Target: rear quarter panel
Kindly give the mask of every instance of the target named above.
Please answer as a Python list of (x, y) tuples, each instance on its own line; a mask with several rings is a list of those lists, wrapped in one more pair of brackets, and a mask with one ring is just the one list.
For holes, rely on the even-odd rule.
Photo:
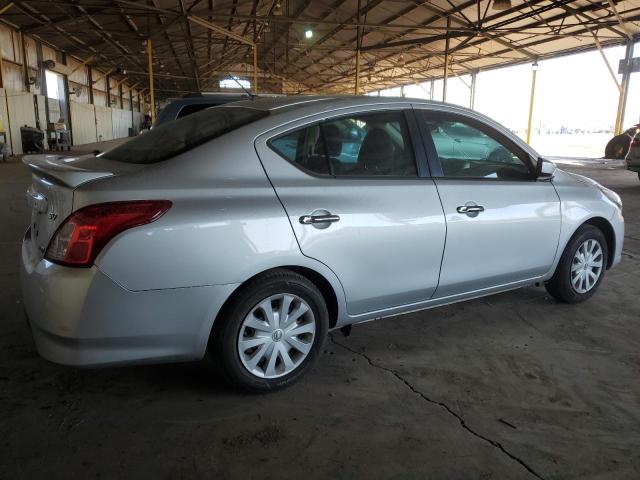
[(242, 128), (170, 160), (149, 166), (140, 172), (102, 180), (80, 187), (74, 197), (74, 209), (91, 204), (110, 201), (141, 199), (167, 199), (173, 202), (171, 209), (158, 220), (150, 224), (125, 231), (110, 242), (98, 256), (96, 264), (99, 269), (123, 287), (133, 291), (241, 283), (258, 273), (271, 268), (290, 265), (312, 268), (330, 281), (340, 301), (342, 292), (339, 282), (327, 267), (302, 255), (284, 211), (258, 160), (253, 144), (253, 137), (247, 138), (246, 128)]

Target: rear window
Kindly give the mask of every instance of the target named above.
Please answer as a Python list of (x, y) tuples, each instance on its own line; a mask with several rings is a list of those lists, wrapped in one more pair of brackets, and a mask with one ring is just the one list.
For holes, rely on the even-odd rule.
[(113, 149), (101, 154), (102, 158), (121, 162), (139, 164), (152, 164), (168, 159), (187, 151), (203, 143), (267, 116), (269, 112), (243, 107), (213, 107), (152, 129)]

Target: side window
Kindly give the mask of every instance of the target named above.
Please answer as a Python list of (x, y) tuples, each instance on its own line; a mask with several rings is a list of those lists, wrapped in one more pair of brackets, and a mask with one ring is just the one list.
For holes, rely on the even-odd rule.
[(490, 178), (513, 180), (529, 180), (531, 176), (526, 160), (526, 155), (515, 148), (509, 146), (486, 133), (489, 129), (482, 129), (456, 118), (426, 118), (426, 124), (427, 130), (430, 134), (445, 177)]
[(356, 115), (327, 120), (277, 137), (269, 142), (270, 147), (286, 159), (304, 169), (318, 175), (343, 176), (417, 176), (417, 171), (409, 135), (402, 112), (381, 112)]

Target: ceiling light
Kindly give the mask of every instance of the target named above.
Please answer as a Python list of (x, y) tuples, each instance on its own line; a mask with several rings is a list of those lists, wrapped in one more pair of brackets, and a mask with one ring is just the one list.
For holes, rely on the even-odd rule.
[(505, 10), (511, 8), (512, 4), (511, 0), (494, 0), (493, 3), (493, 10)]
[(310, 29), (306, 29), (304, 33), (306, 39), (311, 39), (313, 36), (313, 31)]
[(400, 54), (397, 60), (397, 64), (400, 66), (404, 66), (405, 62), (405, 60), (403, 54)]

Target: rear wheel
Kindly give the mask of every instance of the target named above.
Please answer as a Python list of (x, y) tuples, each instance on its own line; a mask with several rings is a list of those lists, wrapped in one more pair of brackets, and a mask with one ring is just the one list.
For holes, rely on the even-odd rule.
[(583, 225), (576, 232), (569, 242), (563, 253), (553, 277), (544, 284), (548, 292), (557, 300), (568, 303), (578, 303), (586, 300), (594, 294), (604, 277), (608, 256), (606, 240), (602, 232), (597, 227), (590, 225)]
[(308, 279), (294, 272), (282, 269), (273, 271), (257, 277), (245, 286), (234, 298), (217, 321), (209, 343), (208, 357), (219, 365), (232, 384), (245, 391), (266, 392), (286, 387), (296, 382), (314, 363), (324, 343), (328, 328), (328, 313), (322, 294)]

